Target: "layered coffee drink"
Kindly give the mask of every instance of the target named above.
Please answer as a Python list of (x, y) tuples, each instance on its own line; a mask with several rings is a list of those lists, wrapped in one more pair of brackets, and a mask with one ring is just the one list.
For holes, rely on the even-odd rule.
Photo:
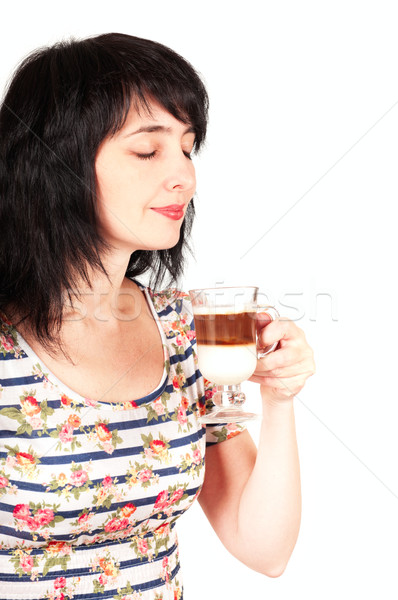
[(249, 378), (255, 370), (257, 362), (256, 337), (256, 312), (250, 311), (234, 312), (229, 308), (220, 306), (216, 308), (202, 306), (194, 308), (194, 316), (197, 339), (197, 346), (199, 365), (202, 374), (208, 379), (218, 385), (229, 385), (238, 384)]
[(258, 358), (265, 356), (276, 348), (277, 342), (263, 351), (257, 351), (257, 314), (265, 311), (272, 320), (280, 315), (275, 308), (270, 306), (259, 306), (257, 300), (258, 288), (251, 286), (192, 289), (190, 292), (197, 338), (198, 365), (202, 375), (217, 386), (210, 405), (206, 407), (206, 413), (200, 417), (203, 424), (220, 423), (235, 423), (256, 418), (257, 414), (242, 410), (242, 406), (245, 401), (245, 395), (241, 389), (240, 384), (252, 376), (256, 368)]

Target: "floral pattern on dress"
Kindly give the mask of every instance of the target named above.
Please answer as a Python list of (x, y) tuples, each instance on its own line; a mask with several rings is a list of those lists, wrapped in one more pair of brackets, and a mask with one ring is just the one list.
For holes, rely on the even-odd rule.
[(34, 597), (41, 600), (70, 600), (82, 594), (90, 594), (91, 598), (127, 600), (179, 600), (183, 594), (175, 526), (179, 518), (196, 500), (203, 484), (206, 445), (224, 441), (242, 431), (241, 425), (202, 426), (199, 418), (211, 407), (214, 388), (210, 382), (204, 381), (198, 370), (191, 308), (186, 295), (175, 290), (156, 293), (143, 289), (156, 317), (164, 348), (164, 379), (157, 389), (144, 398), (109, 404), (82, 397), (60, 383), (42, 363), (9, 322), (0, 319), (0, 425), (4, 435), (0, 440), (0, 485), (2, 533), (0, 537), (0, 573), (9, 573), (10, 577), (0, 583), (4, 597)]

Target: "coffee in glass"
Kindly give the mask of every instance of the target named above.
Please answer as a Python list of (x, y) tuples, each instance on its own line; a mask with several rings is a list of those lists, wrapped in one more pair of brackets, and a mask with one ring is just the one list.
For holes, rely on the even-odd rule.
[(255, 371), (258, 359), (275, 349), (276, 344), (262, 352), (257, 349), (256, 328), (256, 317), (259, 312), (267, 313), (272, 319), (280, 316), (274, 307), (257, 305), (258, 287), (233, 287), (231, 288), (211, 288), (191, 290), (190, 293), (193, 309), (197, 341), (197, 351), (199, 367), (204, 377), (217, 385), (217, 391), (213, 399), (216, 406), (201, 419), (205, 423), (234, 422), (257, 418), (256, 414), (245, 412), (240, 408), (246, 398), (240, 388), (240, 384), (251, 376)]

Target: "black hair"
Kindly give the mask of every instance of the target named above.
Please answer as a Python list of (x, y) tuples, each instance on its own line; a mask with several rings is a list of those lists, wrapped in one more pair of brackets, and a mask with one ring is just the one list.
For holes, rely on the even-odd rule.
[[(205, 138), (207, 124), (208, 98), (204, 85), (193, 67), (182, 57), (164, 45), (152, 41), (118, 33), (111, 33), (79, 40), (73, 39), (34, 51), (20, 65), (11, 81), (0, 110), (0, 309), (12, 305), (28, 324), (37, 339), (48, 348), (55, 342), (61, 326), (66, 297), (76, 288), (76, 282), (82, 279), (90, 285), (89, 274), (91, 269), (106, 271), (101, 259), (109, 248), (101, 236), (97, 224), (95, 158), (101, 142), (108, 136), (115, 134), (123, 125), (131, 105), (148, 110), (148, 101), (154, 99), (177, 119), (192, 125), (195, 135), (194, 152), (198, 150)], [(151, 272), (151, 284), (156, 288), (168, 274), (175, 283), (183, 270), (184, 253), (194, 214), (192, 201), (188, 208), (177, 245), (172, 248), (158, 251), (136, 251), (131, 255), (126, 275), (134, 277), (147, 271)]]

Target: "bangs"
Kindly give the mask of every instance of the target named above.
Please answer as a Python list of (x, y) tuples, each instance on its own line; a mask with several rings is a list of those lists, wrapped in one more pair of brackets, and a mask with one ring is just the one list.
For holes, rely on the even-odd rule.
[(152, 117), (152, 106), (153, 102), (157, 103), (179, 121), (191, 127), (195, 135), (195, 139), (193, 151), (198, 152), (205, 139), (207, 123), (207, 116), (203, 114), (202, 106), (198, 103), (197, 98), (190, 90), (173, 89), (165, 90), (163, 88), (156, 93), (152, 90), (138, 88), (132, 83), (127, 90), (122, 92), (119, 97), (119, 102), (115, 99), (116, 102), (113, 113), (113, 118), (107, 127), (110, 135), (115, 135), (124, 125), (130, 109), (133, 108), (139, 116), (144, 115)]
[[(91, 80), (90, 89), (96, 91), (92, 107), (103, 114), (99, 120), (105, 126), (101, 133), (105, 136), (115, 134), (124, 124), (131, 106), (139, 113), (143, 112), (151, 115), (150, 104), (154, 100), (178, 120), (191, 126), (195, 134), (195, 143), (194, 150), (198, 151), (205, 139), (208, 119), (208, 96), (200, 76), (186, 60), (170, 49), (148, 40), (142, 40), (145, 44), (145, 52), (139, 52), (141, 40), (118, 34), (117, 38), (113, 35), (111, 49), (107, 34), (84, 42), (97, 45), (96, 51), (107, 55), (102, 62), (102, 69), (98, 72), (84, 73), (85, 77), (89, 76)], [(123, 48), (123, 52), (118, 52), (118, 40)], [(126, 52), (126, 46), (131, 43), (131, 52)]]

